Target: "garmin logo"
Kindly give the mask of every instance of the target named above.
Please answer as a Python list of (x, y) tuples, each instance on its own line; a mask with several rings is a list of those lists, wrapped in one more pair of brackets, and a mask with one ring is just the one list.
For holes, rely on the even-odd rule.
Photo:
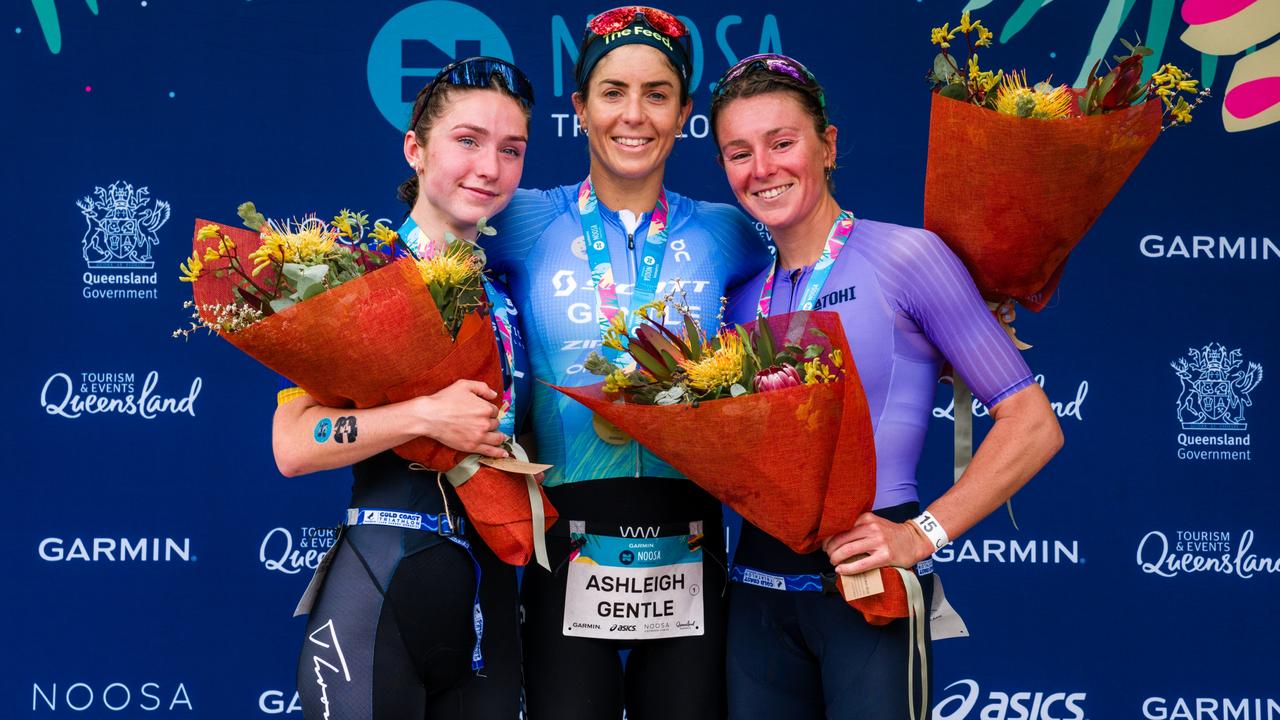
[(990, 691), (983, 701), (978, 683), (970, 679), (961, 679), (947, 686), (933, 709), (932, 720), (1087, 720), (1083, 705), (1088, 695), (1083, 692), (1022, 691), (1018, 692)]
[(1163, 235), (1145, 235), (1139, 242), (1140, 253), (1149, 258), (1171, 258), (1225, 260), (1267, 260), (1280, 258), (1280, 246), (1267, 237), (1241, 236), (1236, 237), (1192, 235), (1189, 243), (1178, 234), (1167, 240)]
[(73, 561), (96, 562), (194, 562), (197, 558), (191, 554), (189, 538), (84, 538), (74, 538), (69, 541), (56, 537), (48, 537), (39, 542), (38, 555), (42, 560), (50, 562)]
[(97, 687), (88, 683), (80, 682), (61, 686), (57, 682), (46, 685), (32, 683), (32, 712), (67, 710), (75, 712), (98, 711), (122, 712), (127, 710), (183, 712), (192, 712), (194, 708), (184, 684), (180, 682), (171, 690), (159, 683), (147, 682), (133, 688), (126, 684), (117, 682)]
[(1079, 541), (1045, 540), (1029, 540), (1025, 541), (1011, 540), (987, 539), (979, 541), (968, 540), (942, 548), (932, 556), (936, 561), (946, 563), (1019, 564), (1084, 564), (1085, 560), (1080, 557)]
[(263, 714), (272, 715), (291, 714), (295, 713), (302, 714), (302, 709), (299, 692), (294, 691), (290, 700), (286, 703), (286, 692), (278, 690), (266, 690), (259, 696), (259, 709)]
[(1280, 720), (1280, 701), (1274, 698), (1242, 698), (1235, 700), (1228, 698), (1180, 698), (1149, 697), (1142, 704), (1143, 717), (1147, 720)]

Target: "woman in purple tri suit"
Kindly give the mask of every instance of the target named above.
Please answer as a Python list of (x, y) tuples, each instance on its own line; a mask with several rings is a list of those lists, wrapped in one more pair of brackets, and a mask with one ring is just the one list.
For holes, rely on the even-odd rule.
[[(739, 61), (716, 85), (710, 120), (728, 182), (746, 212), (767, 226), (778, 248), (776, 263), (732, 294), (726, 323), (800, 310), (825, 310), (839, 313), (868, 399), (875, 435), (878, 485), (874, 510), (858, 517), (853, 527), (826, 540), (823, 550), (800, 556), (750, 524), (744, 523), (731, 586), (727, 665), (730, 717), (907, 718), (925, 699), (910, 690), (908, 620), (872, 626), (836, 593), (773, 589), (813, 585), (795, 580), (834, 573), (850, 575), (889, 565), (929, 573), (929, 556), (1003, 504), (1047, 462), (1061, 446), (1062, 434), (1047, 399), (1003, 329), (988, 310), (962, 263), (936, 235), (924, 230), (857, 218), (834, 199), (829, 178), (835, 165), (837, 129), (828, 122), (822, 88), (804, 65), (782, 55), (759, 55)], [(941, 366), (949, 362), (990, 410), (995, 423), (957, 483), (921, 513), (915, 475)]]

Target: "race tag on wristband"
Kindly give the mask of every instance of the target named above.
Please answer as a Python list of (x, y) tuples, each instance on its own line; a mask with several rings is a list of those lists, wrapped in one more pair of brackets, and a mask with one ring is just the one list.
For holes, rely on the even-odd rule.
[(702, 635), (705, 631), (704, 618), (702, 548), (690, 549), (690, 537), (701, 534), (700, 523), (693, 523), (691, 535), (650, 538), (625, 538), (587, 534), (583, 545), (569, 563), (563, 631), (566, 636), (622, 640), (653, 639)]

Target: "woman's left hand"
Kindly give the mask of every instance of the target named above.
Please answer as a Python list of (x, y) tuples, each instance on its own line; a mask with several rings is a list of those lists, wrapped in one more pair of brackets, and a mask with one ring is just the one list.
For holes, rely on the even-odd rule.
[[(876, 568), (892, 566), (908, 568), (931, 554), (933, 549), (926, 538), (906, 523), (894, 523), (870, 512), (865, 512), (857, 518), (852, 529), (832, 536), (822, 544), (837, 573), (844, 575), (853, 575)], [(849, 559), (865, 553), (866, 557), (855, 560)]]

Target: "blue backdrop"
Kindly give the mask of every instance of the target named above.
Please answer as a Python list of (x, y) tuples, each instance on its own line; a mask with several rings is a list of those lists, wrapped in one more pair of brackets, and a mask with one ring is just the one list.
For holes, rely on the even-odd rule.
[[(542, 187), (574, 181), (586, 173), (586, 144), (574, 131), (569, 96), (575, 39), (594, 5), (582, 2), (255, 0), (18, 0), (0, 8), (5, 138), (4, 189), (11, 211), (7, 397), (11, 399), (5, 458), (10, 513), (4, 525), (0, 718), (300, 716), (292, 680), (303, 624), (289, 615), (349, 496), (346, 471), (284, 480), (269, 452), (275, 376), (215, 337), (173, 340), (191, 290), (176, 280), (196, 216), (233, 221), (235, 205), (249, 198), (270, 214), (333, 213), (348, 206), (399, 219), (394, 189), (405, 174), (400, 131), (415, 90), (450, 58), (480, 53), (510, 57), (529, 72), (539, 94), (523, 184)], [(1270, 513), (1278, 503), (1275, 379), (1256, 380), (1280, 355), (1273, 294), (1280, 272), (1275, 208), (1277, 47), (1275, 5), (1161, 0), (970, 0), (998, 40), (983, 62), (1071, 82), (1117, 37), (1137, 36), (1218, 90), (1254, 81), (1261, 98), (1224, 111), (1222, 91), (1202, 106), (1190, 128), (1165, 133), (1073, 256), (1058, 295), (1043, 314), (1021, 313), (1018, 332), (1036, 346), (1026, 354), (1061, 416), (1067, 447), (1014, 501), (1020, 531), (998, 512), (938, 556), (940, 573), (972, 636), (936, 644), (936, 720), (1280, 719), (1270, 608), (1280, 587), (1280, 530)], [(919, 225), (928, 127), (929, 28), (959, 18), (960, 0), (774, 3), (744, 0), (729, 10), (703, 0), (674, 6), (695, 30), (695, 114), (669, 165), (668, 185), (694, 197), (732, 202), (706, 131), (707, 85), (737, 58), (765, 49), (795, 54), (823, 80), (840, 137), (839, 198), (860, 216)], [(941, 390), (920, 478), (924, 498), (937, 497), (950, 482), (949, 395)], [(1238, 421), (1208, 426), (1179, 402), (1240, 401)], [(1191, 46), (1181, 38), (1190, 19), (1225, 41)], [(102, 250), (126, 228), (148, 240), (127, 253)]]

